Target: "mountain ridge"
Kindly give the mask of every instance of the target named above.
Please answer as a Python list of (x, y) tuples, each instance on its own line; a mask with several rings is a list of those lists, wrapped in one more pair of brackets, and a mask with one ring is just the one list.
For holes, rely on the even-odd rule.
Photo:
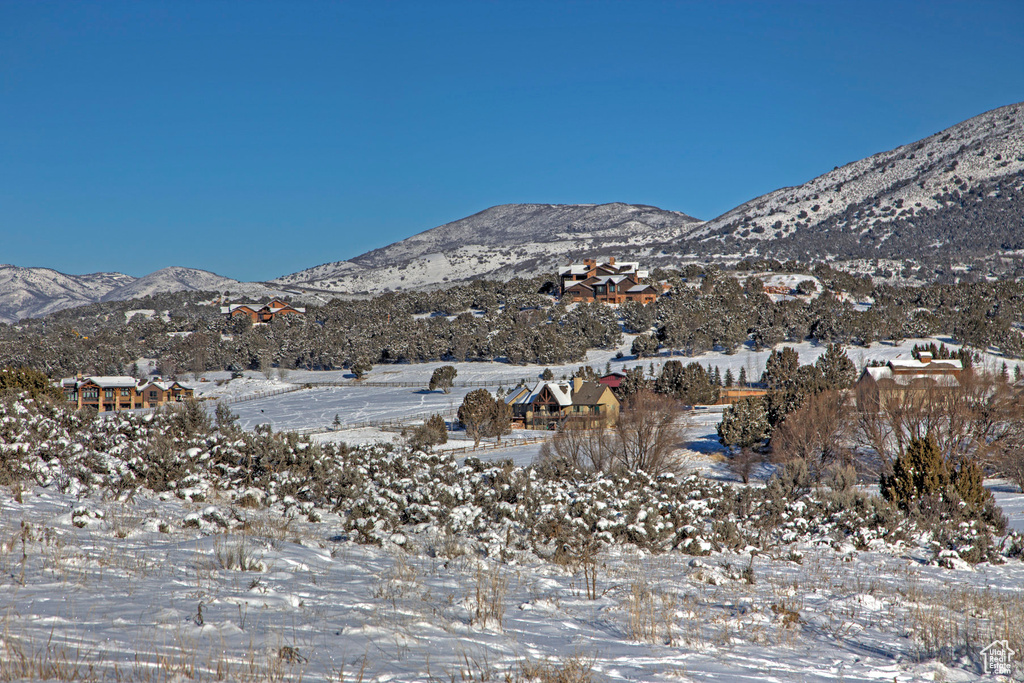
[(43, 316), (56, 311), (103, 301), (116, 301), (140, 298), (153, 294), (181, 291), (231, 291), (239, 295), (259, 297), (278, 294), (280, 290), (258, 283), (244, 283), (207, 271), (177, 266), (167, 267), (140, 278), (120, 273), (95, 273), (80, 275), (65, 274), (50, 268), (17, 266), (6, 264), (0, 266), (0, 322), (15, 323), (24, 318)]
[(706, 222), (683, 213), (640, 204), (500, 204), (346, 260), (322, 264), (263, 283), (243, 283), (205, 271), (174, 266), (138, 279), (117, 272), (70, 276), (51, 269), (0, 265), (0, 321), (11, 322), (82, 304), (188, 289), (228, 290), (253, 298), (298, 290), (329, 294), (365, 294), (434, 287), (483, 277), (499, 279), (550, 272), (560, 265), (585, 256), (609, 256), (642, 261), (653, 267), (696, 261), (734, 262), (744, 258), (818, 260), (883, 274), (928, 280), (968, 266), (989, 275), (1024, 275), (1024, 102), (987, 111), (922, 139), (832, 169), (800, 185), (780, 188), (752, 199)]
[(275, 279), (274, 283), (343, 292), (356, 290), (374, 292), (430, 286), (477, 277), (507, 278), (519, 274), (530, 275), (549, 270), (568, 258), (597, 251), (610, 251), (623, 256), (647, 250), (650, 244), (669, 243), (686, 234), (702, 222), (684, 213), (650, 206), (615, 202), (606, 204), (514, 204), (498, 205), (347, 260), (324, 264)]

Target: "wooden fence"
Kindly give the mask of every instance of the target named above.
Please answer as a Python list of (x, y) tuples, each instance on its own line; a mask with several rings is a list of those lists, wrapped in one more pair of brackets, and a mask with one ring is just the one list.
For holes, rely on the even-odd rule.
[(300, 434), (310, 434), (325, 433), (371, 427), (378, 428), (399, 428), (407, 426), (411, 423), (427, 419), (435, 414), (439, 414), (448, 422), (455, 421), (457, 411), (451, 411), (433, 411), (376, 420), (370, 420), (355, 422), (341, 422), (336, 425), (332, 424), (324, 426), (304, 428), (296, 430), (285, 430)]
[[(331, 381), (325, 380), (304, 383), (306, 387), (320, 387), (324, 386), (345, 387), (398, 387), (427, 389), (430, 381), (387, 381), (365, 380), (353, 380)], [(457, 381), (453, 382), (452, 388), (469, 388), (499, 386), (517, 386), (521, 384), (533, 384), (537, 382), (537, 378), (509, 377), (486, 380), (468, 381)]]
[(306, 387), (298, 386), (297, 386), (262, 392), (240, 396), (226, 398), (214, 399), (218, 402), (228, 405), (256, 400), (298, 391)]
[(513, 439), (504, 439), (500, 442), (496, 443), (482, 443), (475, 449), (471, 446), (461, 447), (450, 449), (443, 449), (443, 452), (454, 454), (471, 454), (481, 452), (501, 450), (512, 448), (520, 446), (541, 443), (547, 440), (547, 437), (529, 437), (531, 438)]

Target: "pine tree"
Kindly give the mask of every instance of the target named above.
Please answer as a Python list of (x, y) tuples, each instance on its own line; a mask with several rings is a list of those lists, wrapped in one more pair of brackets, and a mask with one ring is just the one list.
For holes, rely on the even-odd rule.
[(741, 387), (747, 387), (748, 381), (745, 366), (741, 366), (738, 377), (738, 385)]
[(893, 464), (893, 472), (889, 475), (883, 475), (880, 481), (880, 490), (885, 499), (895, 503), (905, 510), (911, 509), (919, 498), (941, 494), (950, 481), (949, 469), (933, 437), (929, 435), (924, 438), (912, 438), (904, 454), (897, 457)]
[(727, 368), (724, 378), (724, 387), (734, 387), (734, 377), (731, 368)]
[(759, 445), (767, 438), (770, 432), (770, 427), (764, 402), (760, 397), (743, 398), (724, 409), (722, 419), (717, 428), (720, 442), (725, 446), (743, 449)]
[(856, 367), (850, 359), (840, 344), (830, 344), (825, 353), (816, 361), (815, 365), (822, 374), (824, 381), (824, 389), (840, 390), (849, 388), (856, 382), (857, 376)]

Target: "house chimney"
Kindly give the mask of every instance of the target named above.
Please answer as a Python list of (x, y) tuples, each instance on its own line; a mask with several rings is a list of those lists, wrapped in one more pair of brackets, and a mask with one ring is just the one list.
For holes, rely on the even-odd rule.
[(584, 265), (587, 267), (593, 267), (596, 265), (596, 261), (593, 259), (584, 259)]
[(920, 361), (924, 364), (929, 364), (933, 357), (931, 353), (923, 351), (918, 354)]
[(573, 377), (572, 384), (572, 388), (573, 394), (577, 393), (581, 388), (584, 381), (582, 377)]
[(616, 259), (613, 255), (612, 257), (609, 257), (608, 262), (609, 265), (615, 265), (616, 261)]

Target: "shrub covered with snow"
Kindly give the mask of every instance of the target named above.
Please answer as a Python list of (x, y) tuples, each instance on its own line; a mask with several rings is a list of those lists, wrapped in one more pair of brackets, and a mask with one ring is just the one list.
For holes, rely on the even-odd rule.
[[(458, 538), (483, 555), (528, 551), (545, 557), (572, 556), (601, 545), (629, 544), (654, 553), (676, 549), (697, 556), (724, 549), (768, 549), (795, 543), (866, 549), (915, 539), (973, 562), (994, 558), (995, 547), (985, 525), (957, 524), (950, 529), (934, 522), (926, 529), (889, 502), (853, 489), (838, 491), (803, 488), (779, 478), (765, 488), (737, 487), (696, 477), (654, 476), (642, 472), (545, 474), (543, 470), (515, 466), (509, 461), (485, 463), (471, 457), (462, 465), (453, 456), (379, 445), (350, 449), (342, 445), (315, 445), (292, 434), (222, 432), (207, 423), (185, 429), (179, 411), (103, 416), (78, 412), (25, 397), (0, 403), (0, 475), (5, 483), (28, 482), (77, 494), (125, 495), (140, 488), (197, 502), (225, 501), (232, 508), (267, 507), (319, 521), (326, 512), (339, 514), (344, 534), (363, 543), (388, 544), (410, 536)], [(238, 523), (239, 517), (213, 507), (191, 520), (193, 526), (215, 532)], [(1020, 544), (1003, 542), (1008, 555)]]

